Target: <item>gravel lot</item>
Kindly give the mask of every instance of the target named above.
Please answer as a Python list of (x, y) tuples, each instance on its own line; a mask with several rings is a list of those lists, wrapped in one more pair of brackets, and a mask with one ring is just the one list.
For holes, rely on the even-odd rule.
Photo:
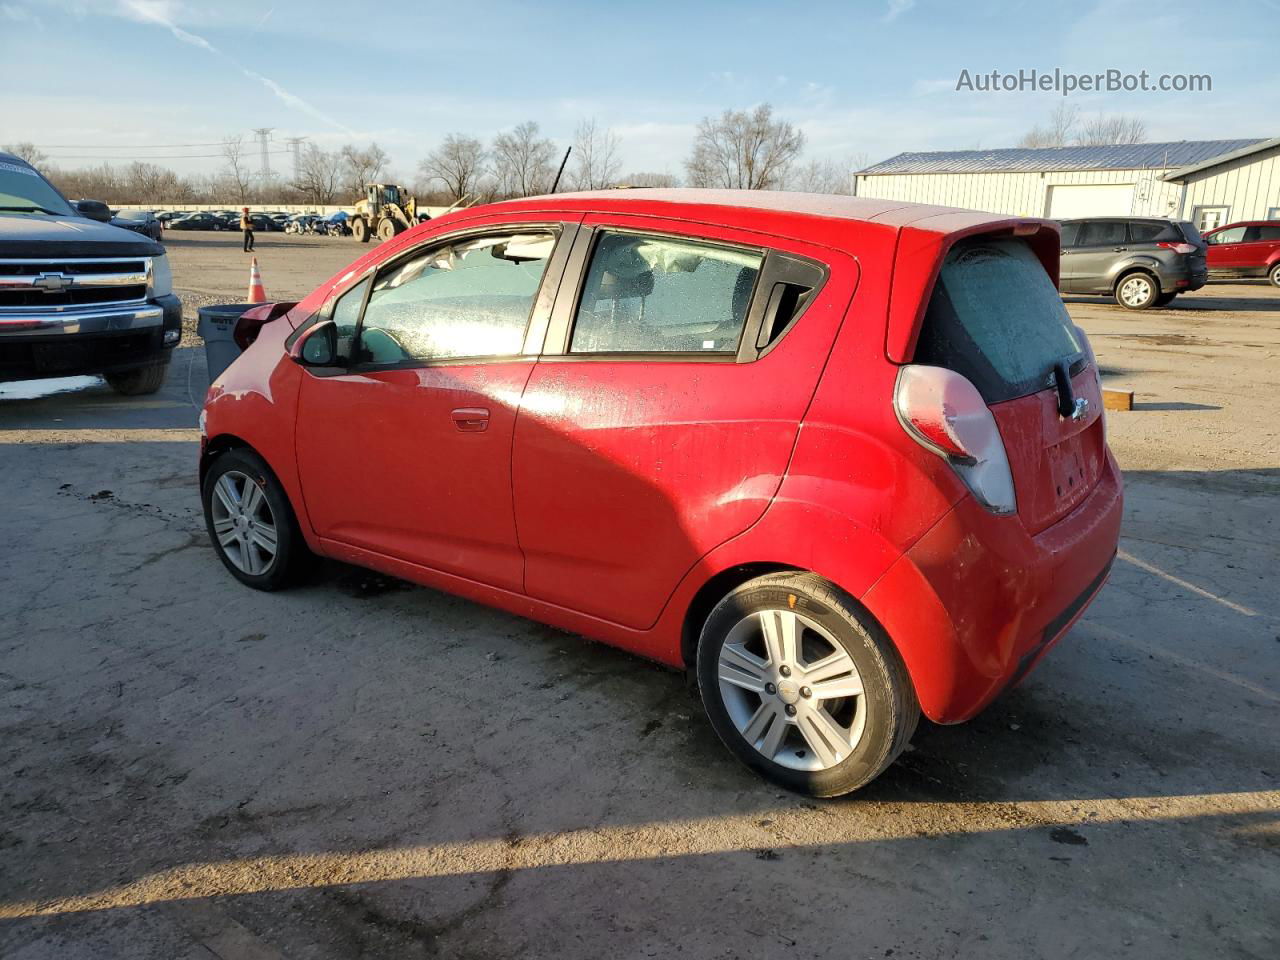
[[(911, 750), (872, 787), (847, 799), (817, 802), (776, 791), (737, 765), (719, 745), (678, 676), (577, 637), (356, 569), (328, 564), (311, 586), (275, 596), (242, 589), (220, 568), (204, 533), (194, 481), (196, 405), (205, 389), (201, 348), (185, 341), (159, 396), (121, 399), (96, 382), (0, 386), (0, 476), (4, 477), (0, 666), (0, 955), (10, 960), (355, 958), (910, 957), (1266, 958), (1280, 957), (1280, 549), (1280, 291), (1261, 284), (1215, 285), (1139, 316), (1094, 298), (1073, 298), (1068, 308), (1091, 335), (1108, 383), (1137, 390), (1138, 409), (1110, 415), (1110, 437), (1128, 479), (1125, 536), (1112, 580), (1090, 612), (1029, 680), (965, 727), (921, 727)], [(248, 266), (236, 235), (169, 235), (176, 280), (187, 304), (242, 298)], [(361, 252), (352, 241), (261, 235), (257, 253), (269, 296), (295, 298)]]

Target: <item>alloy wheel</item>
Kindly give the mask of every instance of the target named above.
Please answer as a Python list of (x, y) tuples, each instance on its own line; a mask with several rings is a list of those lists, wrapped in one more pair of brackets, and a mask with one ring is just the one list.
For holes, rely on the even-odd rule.
[(812, 772), (830, 769), (849, 757), (861, 738), (866, 721), (864, 687), (858, 669), (845, 647), (817, 622), (791, 609), (769, 609), (745, 616), (729, 632), (719, 652), (717, 671), (720, 695), (731, 720), (744, 739), (765, 758), (789, 769)]
[(214, 532), (220, 548), (231, 563), (243, 573), (253, 576), (265, 575), (275, 562), (278, 550), (277, 528), (271, 508), (261, 487), (242, 471), (230, 470), (218, 478), (213, 488), (210, 507)]
[(1126, 306), (1133, 307), (1140, 306), (1152, 298), (1153, 289), (1150, 280), (1137, 274), (1125, 280), (1121, 286), (1120, 291), (1120, 298)]

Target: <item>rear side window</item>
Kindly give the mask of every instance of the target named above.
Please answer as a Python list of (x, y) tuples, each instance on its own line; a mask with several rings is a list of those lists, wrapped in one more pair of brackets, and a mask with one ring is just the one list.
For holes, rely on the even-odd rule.
[(1129, 239), (1133, 242), (1181, 242), (1184, 238), (1174, 223), (1170, 222), (1140, 221), (1132, 221), (1129, 225)]
[(1126, 224), (1122, 221), (1088, 221), (1081, 224), (1076, 246), (1085, 246), (1114, 245), (1126, 242)]
[(1059, 294), (1039, 260), (1023, 240), (1012, 239), (977, 239), (958, 243), (946, 257), (928, 306), (915, 353), (915, 362), (952, 369), (972, 381), (989, 404), (1041, 391), (1047, 386), (1052, 369), (1058, 361), (1075, 362), (1083, 351)]
[(1070, 247), (1075, 245), (1080, 225), (1074, 222), (1067, 222), (1060, 224), (1061, 234), (1061, 247)]
[(1258, 228), (1260, 241), (1275, 241), (1280, 240), (1280, 226), (1262, 226)]
[(759, 251), (719, 246), (702, 242), (605, 232), (596, 245), (575, 319), (570, 348), (571, 353), (683, 353), (734, 354), (737, 350), (763, 257)]

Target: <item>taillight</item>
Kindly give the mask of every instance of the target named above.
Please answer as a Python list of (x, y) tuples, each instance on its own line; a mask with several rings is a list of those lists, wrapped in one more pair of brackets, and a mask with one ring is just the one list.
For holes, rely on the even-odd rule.
[(945, 368), (921, 365), (906, 365), (900, 368), (894, 398), (897, 415), (907, 433), (924, 447), (944, 458), (980, 503), (996, 514), (1016, 513), (1016, 500), (1012, 476), (1002, 438), (993, 415), (975, 386), (963, 376)]
[(1184, 242), (1158, 242), (1158, 246), (1166, 249), (1170, 249), (1179, 254), (1185, 255), (1197, 252), (1198, 248), (1196, 245)]

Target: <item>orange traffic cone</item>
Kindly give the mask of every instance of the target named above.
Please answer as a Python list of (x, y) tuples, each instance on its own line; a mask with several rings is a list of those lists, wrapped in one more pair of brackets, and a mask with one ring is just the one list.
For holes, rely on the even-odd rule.
[(261, 303), (266, 302), (267, 298), (260, 274), (257, 260), (255, 256), (251, 262), (251, 266), (248, 292), (247, 299), (247, 303)]

